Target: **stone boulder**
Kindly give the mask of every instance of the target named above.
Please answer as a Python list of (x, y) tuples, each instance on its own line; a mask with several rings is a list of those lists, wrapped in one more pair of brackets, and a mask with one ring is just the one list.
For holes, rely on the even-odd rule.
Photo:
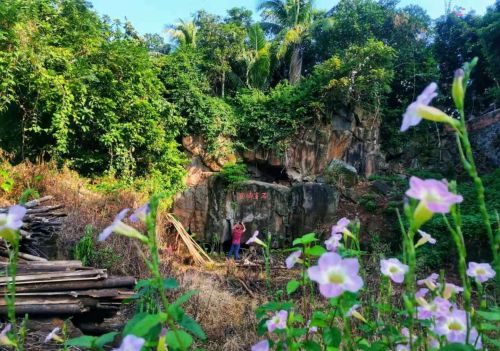
[(196, 233), (199, 240), (211, 243), (217, 242), (222, 243), (230, 239), (231, 235), (231, 225), (240, 220), (246, 223), (247, 230), (242, 240), (247, 240), (255, 230), (272, 233), (277, 243), (290, 242), (294, 238), (307, 232), (313, 231), (322, 226), (334, 222), (339, 199), (339, 195), (335, 189), (328, 184), (314, 183), (297, 183), (290, 187), (278, 184), (255, 181), (248, 181), (235, 188), (227, 185), (220, 177), (215, 176), (210, 178), (204, 183), (189, 189), (175, 199), (174, 206), (174, 212), (191, 232)]
[(328, 166), (325, 170), (323, 174), (323, 178), (325, 182), (335, 185), (341, 188), (349, 188), (355, 185), (358, 181), (358, 174), (356, 169), (352, 166), (340, 160), (332, 160)]

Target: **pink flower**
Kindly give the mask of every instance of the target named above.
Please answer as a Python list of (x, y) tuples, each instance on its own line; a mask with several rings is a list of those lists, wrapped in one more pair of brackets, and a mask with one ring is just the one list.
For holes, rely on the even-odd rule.
[(431, 244), (435, 244), (436, 243), (436, 239), (434, 238), (429, 234), (421, 230), (418, 230), (418, 232), (421, 236), (421, 239), (419, 239), (415, 246), (416, 247), (423, 245), (428, 242)]
[(23, 224), (22, 220), (27, 210), (23, 206), (15, 205), (10, 207), (7, 214), (3, 213), (0, 214), (0, 232), (4, 230), (9, 229), (15, 231), (19, 229)]
[[(465, 290), (461, 287), (451, 283), (445, 283), (445, 286), (443, 290), (442, 294), (445, 299), (449, 299), (452, 295), (457, 294), (460, 292), (464, 291)], [(441, 287), (441, 285), (439, 282), (436, 286)]]
[(350, 223), (350, 220), (344, 217), (343, 216), (332, 228), (331, 232), (332, 236), (334, 234), (343, 233), (343, 232), (347, 227)]
[(463, 201), (463, 197), (449, 192), (447, 183), (444, 181), (440, 181), (432, 179), (424, 180), (414, 176), (410, 178), (410, 189), (406, 191), (406, 195), (410, 197), (418, 200), (430, 211), (434, 213), (448, 213), (452, 205)]
[(327, 252), (322, 255), (318, 261), (318, 265), (310, 267), (308, 270), (308, 274), (311, 280), (316, 281), (319, 285), (319, 289), (322, 295), (328, 298), (340, 296), (344, 291), (357, 292), (363, 286), (363, 282), (359, 274), (359, 263), (357, 259), (353, 258), (342, 259), (337, 253)]
[(483, 263), (469, 262), (468, 268), (467, 271), (467, 275), (473, 278), (482, 283), (483, 283), (490, 279), (494, 277), (496, 273), (488, 263)]
[(393, 281), (397, 283), (402, 283), (404, 280), (404, 276), (407, 271), (408, 273), (409, 267), (402, 263), (396, 258), (391, 258), (386, 260), (384, 259), (381, 260), (381, 270), (382, 274), (388, 277)]
[[(467, 328), (467, 316), (464, 310), (455, 309), (450, 313), (443, 317), (437, 319), (434, 329), (435, 333), (440, 336), (445, 336), (449, 343), (460, 343), (465, 344), (466, 340)], [(468, 343), (474, 344), (478, 336), (478, 332), (475, 328), (471, 328), (470, 330)], [(475, 346), (478, 350), (482, 348), (480, 338)]]
[(342, 235), (337, 233), (334, 234), (333, 233), (329, 239), (325, 241), (325, 245), (327, 249), (327, 250), (335, 252), (340, 244), (340, 240), (342, 239)]
[(318, 331), (318, 327), (316, 326), (310, 326), (311, 322), (311, 320), (307, 320), (309, 321), (307, 322), (306, 326), (308, 329), (308, 333), (311, 333), (312, 334), (317, 332)]
[(10, 324), (6, 324), (0, 333), (0, 345), (10, 346), (14, 346), (16, 345), (15, 342), (10, 339), (7, 335), (8, 332), (12, 329), (12, 325), (9, 323)]
[(145, 204), (134, 211), (134, 213), (128, 218), (134, 223), (135, 223), (139, 221), (145, 222), (147, 216), (150, 212), (150, 208), (149, 203), (147, 203)]
[(144, 243), (148, 243), (148, 239), (142, 234), (134, 228), (124, 223), (123, 220), (129, 211), (129, 209), (124, 209), (119, 212), (111, 224), (102, 231), (99, 235), (98, 240), (103, 241), (105, 240), (114, 232), (121, 235), (137, 239)]
[(56, 327), (47, 335), (44, 342), (46, 343), (52, 340), (55, 340), (59, 342), (63, 342), (63, 339), (56, 334), (60, 331), (60, 328), (58, 327)]
[(277, 329), (284, 329), (287, 327), (287, 323), (288, 313), (286, 310), (282, 310), (278, 312), (271, 318), (271, 319), (266, 322), (267, 327), (269, 332), (272, 332)]
[(11, 242), (15, 240), (16, 236), (16, 231), (21, 228), (22, 224), (23, 224), (22, 220), (27, 211), (23, 206), (17, 205), (10, 207), (7, 213), (0, 213), (0, 236), (6, 240)]
[(361, 315), (361, 313), (356, 310), (361, 306), (359, 304), (355, 304), (346, 312), (345, 316), (348, 317), (353, 317), (358, 319), (366, 323), (367, 322), (365, 318)]
[(417, 97), (416, 101), (412, 102), (408, 107), (406, 111), (403, 115), (403, 119), (401, 129), (402, 133), (407, 130), (412, 126), (415, 126), (419, 124), (422, 119), (418, 112), (418, 108), (421, 106), (428, 106), (431, 102), (437, 95), (436, 91), (437, 89), (437, 84), (433, 82), (427, 86), (421, 94)]
[(249, 245), (253, 243), (256, 243), (260, 245), (265, 247), (266, 246), (264, 242), (261, 241), (258, 237), (259, 231), (255, 231), (252, 236), (247, 240), (246, 244)]
[(417, 300), (417, 302), (422, 305), (417, 307), (417, 319), (422, 320), (430, 319), (435, 318), (439, 318), (447, 316), (450, 312), (452, 305), (449, 301), (445, 299), (440, 297), (436, 297), (430, 304), (426, 302), (423, 298)]
[(251, 351), (268, 351), (269, 349), (269, 341), (266, 339), (260, 341), (251, 347)]
[(128, 335), (126, 336), (125, 336), (119, 348), (112, 349), (112, 351), (140, 351), (145, 343), (145, 339), (132, 335)]
[(439, 277), (439, 275), (435, 273), (432, 273), (431, 275), (424, 279), (420, 280), (417, 281), (417, 284), (420, 285), (424, 285), (424, 284), (432, 291), (434, 291), (437, 287), (436, 282)]
[(296, 263), (301, 261), (300, 257), (302, 253), (302, 251), (300, 250), (294, 252), (287, 257), (285, 261), (287, 269), (291, 269)]
[(418, 290), (415, 295), (416, 298), (420, 298), (425, 297), (425, 296), (429, 291), (430, 290), (426, 288), (422, 288)]

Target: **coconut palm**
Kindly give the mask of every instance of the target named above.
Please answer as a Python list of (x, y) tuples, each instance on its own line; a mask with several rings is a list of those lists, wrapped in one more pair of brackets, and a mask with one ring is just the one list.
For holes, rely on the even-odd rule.
[(266, 40), (264, 31), (259, 24), (254, 24), (247, 29), (247, 34), (246, 47), (241, 54), (241, 59), (246, 63), (246, 85), (249, 87), (261, 87), (265, 84), (269, 74), (270, 68), (270, 52), (269, 54), (270, 45)]
[(313, 0), (261, 0), (258, 5), (258, 10), (262, 11), (262, 15), (265, 21), (262, 24), (265, 29), (270, 32), (276, 34), (279, 39), (279, 46), (277, 54), (278, 58), (284, 57), (288, 50), (292, 50), (289, 69), (289, 80), (292, 85), (300, 80), (302, 68), (302, 64), (304, 45), (304, 41), (308, 34), (313, 20), (314, 11)]
[(167, 26), (165, 30), (168, 35), (176, 42), (178, 46), (182, 47), (186, 47), (195, 48), (196, 46), (196, 38), (198, 29), (193, 21), (185, 21), (179, 18), (179, 22), (175, 25)]

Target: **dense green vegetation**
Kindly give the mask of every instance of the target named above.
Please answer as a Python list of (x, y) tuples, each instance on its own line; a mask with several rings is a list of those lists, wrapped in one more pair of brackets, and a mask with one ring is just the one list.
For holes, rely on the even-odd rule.
[[(273, 0), (257, 2), (263, 21), (254, 24), (251, 11), (243, 8), (232, 8), (224, 18), (200, 11), (192, 17), (167, 26), (172, 42), (167, 45), (158, 34), (139, 35), (131, 24), (100, 18), (85, 0), (5, 0), (0, 3), (0, 147), (16, 155), (17, 159), (54, 159), (90, 176), (110, 175), (127, 181), (140, 177), (155, 185), (174, 192), (182, 188), (184, 158), (179, 148), (181, 136), (192, 134), (202, 135), (208, 152), (216, 158), (239, 148), (261, 147), (282, 150), (299, 127), (328, 119), (335, 110), (359, 107), (382, 118), (383, 147), (388, 150), (406, 143), (397, 131), (403, 107), (431, 80), (438, 80), (443, 87), (450, 81), (454, 69), (476, 55), (481, 62), (474, 74), (469, 96), (470, 113), (479, 113), (498, 97), (498, 37), (500, 22), (498, 1), (483, 17), (473, 13), (463, 14), (449, 9), (446, 14), (434, 21), (419, 6), (397, 7), (398, 1), (342, 0), (328, 12), (316, 9), (310, 0)], [(451, 101), (444, 99), (438, 103), (451, 111)], [(412, 131), (432, 127), (427, 124)]]

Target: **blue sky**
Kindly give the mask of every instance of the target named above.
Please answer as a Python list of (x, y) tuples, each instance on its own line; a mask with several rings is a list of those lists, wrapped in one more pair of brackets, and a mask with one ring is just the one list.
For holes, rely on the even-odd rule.
[[(100, 15), (108, 15), (113, 19), (119, 19), (123, 20), (126, 17), (135, 27), (141, 33), (161, 33), (165, 25), (176, 23), (178, 18), (187, 19), (193, 13), (198, 10), (203, 9), (211, 13), (222, 15), (226, 13), (227, 9), (234, 7), (246, 7), (254, 12), (258, 0), (89, 0)], [(431, 17), (436, 18), (444, 13), (444, 6), (445, 0), (402, 0), (400, 4), (402, 6), (410, 4), (418, 4), (427, 10)], [(478, 13), (484, 13), (487, 7), (494, 4), (495, 0), (456, 0), (452, 2), (452, 6), (461, 6), (469, 10), (474, 10)], [(329, 9), (339, 1), (337, 0), (316, 0), (316, 7), (325, 9)]]

